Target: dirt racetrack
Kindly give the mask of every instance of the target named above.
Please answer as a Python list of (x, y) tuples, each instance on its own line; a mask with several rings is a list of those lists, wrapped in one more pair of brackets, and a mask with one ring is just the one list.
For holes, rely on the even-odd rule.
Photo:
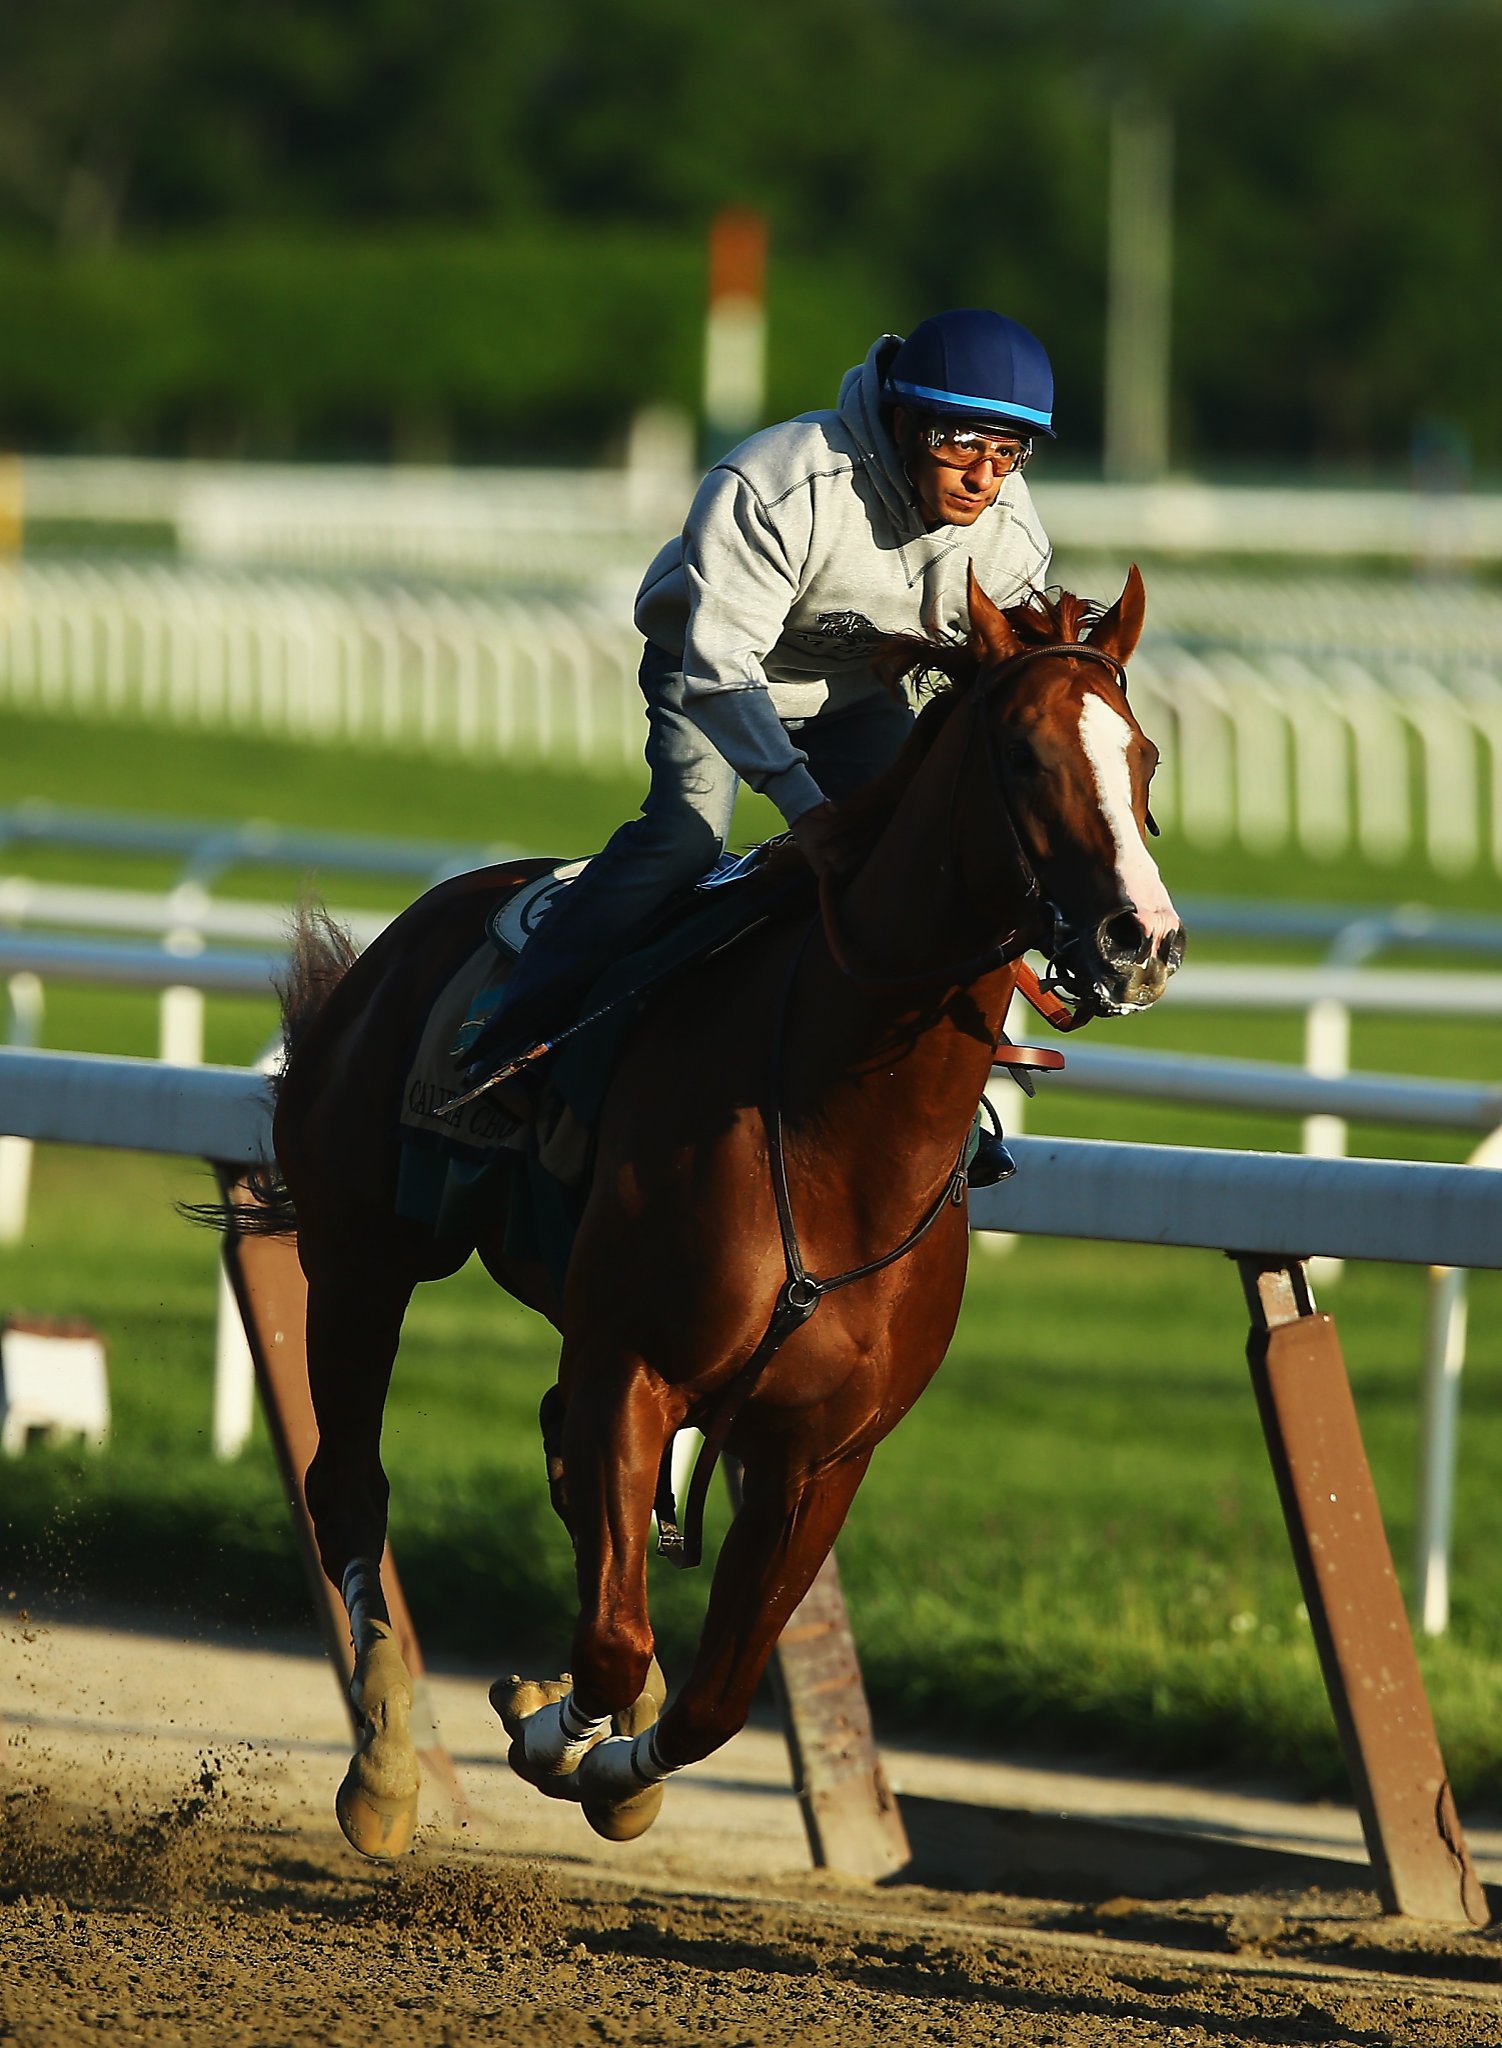
[[(330, 1674), (314, 1654), (185, 1643), (166, 1634), (29, 1622), (13, 1604), (0, 1628), (3, 1807), (0, 1811), (0, 2040), (40, 2048), (88, 2043), (219, 2044), (503, 2044), (523, 2048), (914, 2044), (1348, 2043), (1367, 2048), (1502, 2042), (1502, 1941), (1381, 1919), (1354, 1860), (1348, 1886), (1157, 1899), (1075, 1885), (1068, 1896), (849, 1884), (811, 1872), (779, 1739), (763, 1729), (673, 1786), (657, 1829), (624, 1850), (596, 1842), (574, 1810), (547, 1803), (509, 1777), (479, 1679), (440, 1679), (434, 1692), (470, 1807), (456, 1817), (431, 1782), (417, 1852), (389, 1870), (360, 1862), (336, 1834), (330, 1804), (346, 1753), (343, 1720)], [(933, 1789), (983, 1782), (981, 1770), (901, 1755), (893, 1767)], [(1341, 1818), (1313, 1810), (1308, 1829), (1334, 1857), (1354, 1855)]]

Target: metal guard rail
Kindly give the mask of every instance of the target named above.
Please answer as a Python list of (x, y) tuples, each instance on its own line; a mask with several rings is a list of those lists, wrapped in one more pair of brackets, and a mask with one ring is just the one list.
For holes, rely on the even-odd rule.
[[(1015, 1180), (971, 1195), (971, 1224), (979, 1229), (1257, 1253), (1289, 1253), (1481, 1268), (1502, 1268), (1502, 1173), (1479, 1168), (1373, 1160), (1354, 1160), (1049, 1138), (1012, 1139), (1020, 1168)], [(266, 1077), (253, 1070), (213, 1067), (185, 1069), (121, 1057), (0, 1049), (0, 1132), (41, 1141), (74, 1143), (243, 1163), (263, 1157), (268, 1138)]]

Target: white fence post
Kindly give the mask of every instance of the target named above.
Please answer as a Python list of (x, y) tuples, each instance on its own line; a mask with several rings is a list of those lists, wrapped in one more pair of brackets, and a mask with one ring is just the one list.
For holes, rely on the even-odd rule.
[[(1460, 1394), (1467, 1333), (1467, 1277), (1465, 1269), (1434, 1265), (1430, 1270), (1431, 1285), (1422, 1393), (1419, 1469), (1415, 1523), (1415, 1574), (1414, 1605), (1424, 1634), (1443, 1635), (1449, 1624), (1449, 1571), (1458, 1444)], [(1502, 1168), (1502, 1131), (1501, 1127), (1484, 1138), (1469, 1160), (1472, 1167)]]
[(1457, 1455), (1460, 1389), (1467, 1332), (1466, 1273), (1461, 1269), (1439, 1266), (1430, 1269), (1430, 1293), (1422, 1394), (1419, 1478), (1416, 1513), (1415, 1604), (1422, 1631), (1431, 1637), (1445, 1633), (1449, 1620), (1449, 1559), (1452, 1529), (1454, 1482)]
[(216, 1318), (215, 1366), (212, 1419), (212, 1448), (216, 1459), (229, 1460), (237, 1457), (251, 1437), (254, 1409), (254, 1366), (242, 1319), (222, 1262), (218, 1271)]
[[(0, 1244), (19, 1243), (25, 1233), (34, 1147), (31, 1140), (3, 1134), (0, 1138)], [(39, 1043), (44, 999), (43, 984), (36, 974), (24, 971), (8, 977), (9, 1015), (8, 1043), (13, 1046), (35, 1047)]]
[[(1346, 1005), (1337, 998), (1324, 997), (1311, 1004), (1305, 1015), (1305, 1069), (1312, 1074), (1324, 1078), (1339, 1078), (1349, 1073), (1350, 1035), (1350, 1014)], [(1330, 1158), (1344, 1156), (1347, 1146), (1347, 1125), (1341, 1117), (1319, 1113), (1303, 1120), (1303, 1151), (1308, 1156)], [(1338, 1279), (1342, 1262), (1328, 1257), (1310, 1260), (1310, 1271), (1316, 1283), (1330, 1284)]]

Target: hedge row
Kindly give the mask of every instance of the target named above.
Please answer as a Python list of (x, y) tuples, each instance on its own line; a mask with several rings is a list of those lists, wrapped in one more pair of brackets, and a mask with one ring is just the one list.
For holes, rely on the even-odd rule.
[[(697, 405), (706, 281), (702, 248), (683, 240), (620, 232), (554, 237), (541, 232), (524, 240), (425, 235), (383, 239), (242, 239), (145, 245), (61, 261), (42, 250), (0, 247), (0, 434), (10, 446), (311, 455), (456, 452), (468, 457), (587, 451), (618, 435), (641, 404)], [(775, 416), (831, 401), (840, 373), (908, 310), (886, 303), (874, 278), (857, 270), (783, 261), (774, 268), (770, 310), (769, 414)]]

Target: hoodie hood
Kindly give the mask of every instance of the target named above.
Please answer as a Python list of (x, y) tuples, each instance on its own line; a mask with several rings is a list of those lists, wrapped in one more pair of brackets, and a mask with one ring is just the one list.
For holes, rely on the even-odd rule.
[(894, 520), (898, 524), (923, 523), (896, 444), (881, 411), (887, 367), (903, 341), (899, 335), (885, 334), (874, 342), (863, 363), (848, 370), (840, 383), (838, 414), (859, 451), (865, 467)]

